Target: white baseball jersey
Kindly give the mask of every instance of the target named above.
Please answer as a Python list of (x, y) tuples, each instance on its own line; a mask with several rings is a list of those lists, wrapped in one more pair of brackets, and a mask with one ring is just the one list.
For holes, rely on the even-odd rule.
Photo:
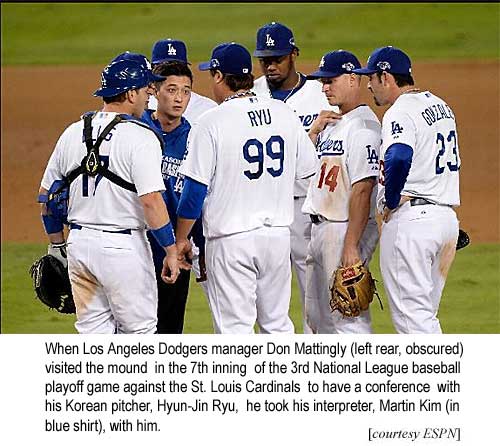
[[(209, 98), (201, 95), (191, 91), (191, 96), (186, 109), (183, 115), (193, 127), (198, 121), (198, 118), (206, 111), (217, 106), (216, 102)], [(149, 109), (156, 110), (158, 104), (157, 100), (154, 96), (150, 96), (148, 107)]]
[(314, 147), (307, 135), (303, 130), (297, 117), (288, 106), (277, 100), (253, 96), (244, 98), (232, 99), (205, 113), (190, 134), (188, 154), (179, 172), (209, 187), (203, 208), (204, 235), (208, 238), (218, 237), (256, 229), (265, 226), (289, 226), (293, 219), (293, 184), (295, 179), (311, 176), (316, 170), (317, 159)]
[[(146, 226), (144, 212), (138, 196), (165, 189), (161, 172), (161, 143), (153, 132), (144, 125), (133, 122), (121, 122), (106, 136), (99, 149), (101, 163), (108, 166), (109, 170), (135, 185), (137, 193), (129, 191), (100, 176), (79, 175), (71, 184), (68, 221), (79, 226), (71, 229), (67, 240), (68, 270), (77, 312), (77, 319), (75, 326), (80, 333), (152, 333), (156, 332), (158, 297), (151, 250), (144, 230)], [(87, 151), (83, 138), (83, 120), (70, 125), (59, 138), (41, 182), (42, 187), (49, 189), (53, 181), (67, 175), (80, 164)], [(92, 121), (93, 135), (94, 140), (117, 113), (98, 112)], [(125, 229), (133, 229), (129, 233), (117, 232)]]
[[(88, 228), (114, 231), (126, 229), (146, 229), (144, 212), (139, 199), (141, 195), (165, 189), (161, 172), (162, 155), (160, 142), (151, 130), (132, 122), (121, 122), (112, 130), (102, 143), (99, 149), (101, 162), (108, 166), (111, 171), (135, 185), (137, 193), (131, 192), (98, 175), (94, 177), (80, 175), (71, 183), (68, 213), (68, 221)], [(41, 186), (48, 190), (54, 181), (67, 175), (81, 164), (81, 160), (88, 153), (83, 138), (83, 119), (70, 125), (60, 137), (43, 176)], [(116, 115), (115, 113), (98, 112), (92, 121), (94, 141), (98, 135)]]
[[(331, 110), (338, 111), (338, 107), (331, 107), (322, 91), (322, 86), (320, 82), (316, 80), (306, 80), (302, 87), (289, 96), (284, 102), (294, 111), (299, 118), (306, 132), (311, 128), (313, 122), (318, 116), (321, 110)], [(257, 96), (272, 97), (267, 81), (264, 75), (255, 80), (253, 91)], [(299, 197), (305, 197), (308, 185), (308, 181), (298, 180), (295, 185), (294, 192), (294, 196)]]
[(383, 183), (383, 162), (385, 153), (390, 146), (395, 143), (407, 144), (413, 148), (413, 155), (411, 167), (405, 184), (401, 194), (414, 197), (421, 197), (438, 204), (458, 206), (460, 202), (459, 193), (459, 170), (461, 162), (459, 154), (458, 137), (454, 115), (450, 107), (440, 98), (427, 91), (416, 93), (401, 94), (384, 115), (382, 126), (382, 137), (383, 141), (381, 151), (382, 168), (377, 200), (377, 206), (381, 212), (385, 202), (384, 196), (385, 190)]
[[(339, 122), (334, 125), (330, 124), (319, 135), (316, 147), (320, 160), (320, 167), (310, 183), (306, 199), (302, 209), (304, 213), (319, 215), (331, 221), (348, 221), (349, 215), (349, 203), (353, 184), (365, 178), (372, 177), (378, 177), (379, 165), (379, 155), (381, 127), (378, 119), (374, 112), (367, 105), (362, 105), (345, 114)], [(376, 188), (374, 188), (370, 213), (370, 217), (374, 217)]]

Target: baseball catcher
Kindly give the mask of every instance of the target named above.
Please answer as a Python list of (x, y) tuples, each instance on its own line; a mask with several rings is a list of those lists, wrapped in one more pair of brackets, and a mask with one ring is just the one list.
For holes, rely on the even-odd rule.
[(67, 263), (63, 262), (59, 255), (52, 255), (55, 253), (65, 251), (65, 247), (53, 244), (49, 245), (49, 253), (34, 262), (29, 271), (33, 281), (33, 286), (37, 296), (43, 304), (52, 309), (56, 309), (59, 313), (68, 314), (74, 314), (76, 311), (71, 289), (67, 267)]
[(373, 299), (375, 293), (383, 309), (382, 304), (376, 289), (375, 282), (371, 274), (361, 261), (351, 266), (345, 267), (339, 267), (332, 275), (329, 288), (331, 296), (330, 301), (331, 312), (338, 311), (345, 317), (355, 317), (359, 316), (361, 312), (367, 310)]

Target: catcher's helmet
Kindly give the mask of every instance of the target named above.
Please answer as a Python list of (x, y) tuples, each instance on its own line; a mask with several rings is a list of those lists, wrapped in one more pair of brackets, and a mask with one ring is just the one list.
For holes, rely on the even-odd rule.
[(125, 52), (120, 54), (114, 58), (111, 62), (114, 62), (122, 60), (131, 60), (139, 62), (142, 66), (147, 68), (148, 69), (152, 69), (151, 63), (147, 57), (141, 54), (128, 51)]
[(136, 60), (128, 59), (113, 61), (105, 67), (101, 75), (101, 88), (94, 92), (94, 96), (111, 97), (130, 90), (144, 87), (155, 81), (163, 81), (165, 77), (154, 75), (151, 70)]

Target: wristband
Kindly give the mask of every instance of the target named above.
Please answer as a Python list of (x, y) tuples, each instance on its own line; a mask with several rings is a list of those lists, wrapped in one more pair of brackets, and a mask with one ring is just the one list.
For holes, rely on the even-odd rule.
[(151, 233), (159, 244), (160, 246), (165, 247), (175, 244), (175, 239), (171, 222), (170, 222), (157, 229), (151, 229)]
[(61, 232), (63, 231), (63, 224), (61, 220), (55, 218), (51, 215), (42, 215), (42, 219), (45, 230), (47, 234), (51, 234)]

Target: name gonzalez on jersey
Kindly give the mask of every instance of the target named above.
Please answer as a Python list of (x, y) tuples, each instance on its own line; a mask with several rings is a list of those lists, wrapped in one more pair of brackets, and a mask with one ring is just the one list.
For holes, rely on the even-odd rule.
[(452, 111), (448, 105), (443, 106), (443, 104), (437, 103), (439, 104), (434, 104), (424, 110), (421, 115), (427, 124), (431, 126), (438, 121), (442, 119), (451, 119), (455, 120), (455, 117)]

